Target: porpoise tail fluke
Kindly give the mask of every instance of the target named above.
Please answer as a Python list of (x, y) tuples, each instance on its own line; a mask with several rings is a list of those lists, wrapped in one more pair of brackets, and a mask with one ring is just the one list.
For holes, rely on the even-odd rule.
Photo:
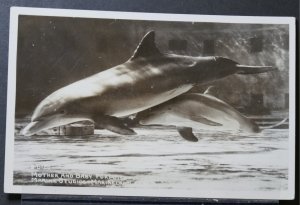
[(286, 122), (289, 118), (284, 118), (283, 120), (273, 125), (267, 126), (259, 126), (261, 130), (262, 129), (272, 129), (280, 126)]

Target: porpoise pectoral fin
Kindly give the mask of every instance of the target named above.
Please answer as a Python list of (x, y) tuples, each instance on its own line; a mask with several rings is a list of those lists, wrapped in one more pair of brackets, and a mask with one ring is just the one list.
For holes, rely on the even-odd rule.
[(98, 117), (94, 117), (93, 119), (95, 123), (95, 127), (98, 128), (98, 127), (101, 128), (106, 129), (112, 132), (123, 135), (135, 135), (136, 133), (136, 132), (125, 125), (119, 118), (111, 116), (96, 116)]
[(181, 137), (182, 136), (185, 140), (193, 142), (197, 142), (198, 140), (196, 136), (194, 135), (192, 131), (193, 131), (191, 127), (177, 127), (177, 130)]

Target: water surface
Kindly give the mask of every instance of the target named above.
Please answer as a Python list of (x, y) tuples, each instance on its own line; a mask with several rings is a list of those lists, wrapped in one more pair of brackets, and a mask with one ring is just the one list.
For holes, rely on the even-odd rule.
[[(252, 135), (240, 133), (204, 131), (195, 134), (199, 139), (197, 143), (185, 141), (177, 134), (176, 130), (170, 127), (154, 127), (150, 128), (136, 128), (137, 136), (120, 136), (104, 130), (96, 130), (96, 135), (86, 136), (32, 136), (28, 137), (16, 135), (15, 142), (14, 185), (44, 185), (67, 186), (100, 186), (135, 188), (193, 189), (234, 190), (244, 191), (275, 190), (282, 190), (287, 189), (288, 159), (288, 134), (287, 129), (279, 129), (265, 130), (261, 133)], [(81, 180), (87, 182), (84, 184), (77, 181), (41, 181), (41, 179), (51, 179), (60, 180), (58, 179)], [(106, 182), (110, 180), (114, 183), (92, 183), (95, 179)], [(49, 175), (37, 177), (39, 173)], [(56, 173), (59, 175), (51, 177), (51, 173)]]

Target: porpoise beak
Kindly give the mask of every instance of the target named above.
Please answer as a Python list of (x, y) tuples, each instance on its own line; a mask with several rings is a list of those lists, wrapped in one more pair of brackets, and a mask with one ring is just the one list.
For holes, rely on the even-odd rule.
[(32, 122), (28, 124), (25, 128), (21, 130), (20, 134), (25, 136), (29, 136), (33, 135), (40, 130), (38, 128), (37, 130), (38, 124), (37, 126), (38, 122)]
[[(32, 117), (32, 120), (35, 120), (31, 122), (22, 130), (21, 129), (21, 134), (27, 136), (33, 135), (43, 130), (49, 129), (55, 127), (62, 125), (62, 123), (58, 116), (56, 115), (51, 115), (53, 116), (43, 117)], [(36, 120), (38, 121), (35, 121)]]
[(21, 135), (30, 136), (35, 134), (41, 131), (56, 127), (57, 127), (69, 124), (80, 121), (84, 121), (87, 120), (93, 122), (93, 120), (85, 116), (70, 116), (72, 115), (67, 116), (63, 116), (60, 114), (53, 114), (55, 115), (42, 116), (44, 117), (36, 118), (32, 118), (35, 119), (40, 119), (37, 121), (33, 121), (28, 124), (22, 131), (21, 129)]
[(270, 66), (253, 66), (243, 65), (237, 64), (236, 66), (237, 70), (237, 74), (256, 74), (263, 73), (271, 71), (277, 71), (278, 69), (274, 67)]

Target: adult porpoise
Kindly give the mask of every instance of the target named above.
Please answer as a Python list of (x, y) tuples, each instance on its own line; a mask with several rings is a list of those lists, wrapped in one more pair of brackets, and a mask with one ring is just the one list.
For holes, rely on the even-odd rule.
[(234, 108), (225, 102), (215, 97), (211, 93), (212, 85), (203, 94), (195, 93), (183, 94), (173, 99), (142, 112), (137, 115), (137, 117), (142, 125), (171, 125), (176, 126), (179, 133), (183, 138), (189, 141), (198, 141), (197, 137), (192, 133), (193, 129), (198, 130), (232, 131), (241, 131), (249, 133), (257, 133), (261, 131), (258, 125), (252, 120), (246, 117)]
[(32, 135), (40, 131), (50, 128), (84, 120), (88, 120), (94, 122), (96, 126), (121, 134), (135, 134), (135, 132), (124, 124), (118, 117), (127, 116), (147, 109), (169, 100), (188, 91), (193, 85), (210, 82), (234, 74), (254, 74), (267, 72), (276, 69), (269, 66), (245, 66), (226, 58), (220, 57), (198, 57), (170, 54), (164, 54), (159, 51), (155, 44), (155, 35), (154, 31), (150, 31), (144, 36), (131, 58), (124, 63), (91, 76), (73, 83), (57, 90), (41, 101), (35, 109), (31, 119), (31, 123), (24, 128), (21, 133), (25, 135)]

